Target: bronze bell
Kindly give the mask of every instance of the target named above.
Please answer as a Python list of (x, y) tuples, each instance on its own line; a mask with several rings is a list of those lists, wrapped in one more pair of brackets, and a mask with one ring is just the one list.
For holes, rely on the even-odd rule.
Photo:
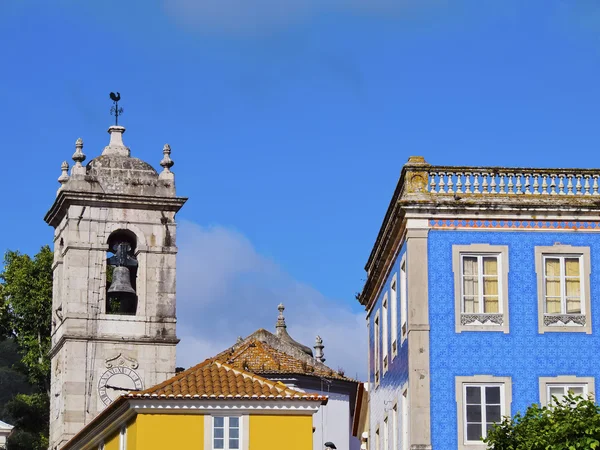
[(120, 267), (115, 267), (112, 276), (112, 282), (108, 290), (108, 294), (130, 294), (135, 295), (136, 293), (131, 284), (130, 277), (130, 273), (128, 268), (123, 266), (118, 266)]

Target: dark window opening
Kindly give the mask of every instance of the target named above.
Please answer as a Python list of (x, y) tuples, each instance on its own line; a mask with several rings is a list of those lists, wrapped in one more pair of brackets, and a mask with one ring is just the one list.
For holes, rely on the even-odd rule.
[(137, 310), (136, 278), (137, 278), (138, 263), (134, 255), (137, 241), (135, 235), (131, 232), (127, 230), (117, 230), (111, 234), (108, 240), (109, 249), (107, 261), (106, 282), (106, 314), (135, 315)]

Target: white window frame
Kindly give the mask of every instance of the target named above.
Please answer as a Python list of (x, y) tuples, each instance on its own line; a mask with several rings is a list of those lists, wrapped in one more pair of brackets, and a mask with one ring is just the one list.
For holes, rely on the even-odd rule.
[(401, 334), (401, 344), (406, 340), (408, 333), (408, 299), (407, 282), (406, 259), (406, 253), (402, 258), (400, 265), (400, 303), (401, 319), (400, 323), (401, 328), (400, 332)]
[(376, 450), (381, 450), (381, 446), (380, 448), (381, 443), (380, 434), (380, 430), (379, 425), (376, 429), (375, 434), (375, 442)]
[[(211, 443), (210, 450), (242, 450), (243, 446), (243, 438), (242, 416), (234, 414), (222, 415), (213, 415), (211, 418)], [(238, 418), (238, 449), (230, 449), (229, 444), (229, 435), (230, 429), (229, 422), (231, 418)], [(216, 449), (214, 444), (215, 436), (215, 418), (223, 418), (224, 421), (223, 424), (224, 435), (223, 440), (223, 449)]]
[(595, 396), (595, 377), (579, 377), (571, 375), (567, 376), (547, 377), (539, 377), (539, 386), (540, 402), (541, 406), (549, 406), (552, 402), (549, 392), (550, 387), (570, 387), (579, 386), (584, 387), (584, 398), (590, 395)]
[(374, 318), (374, 331), (373, 335), (374, 341), (374, 369), (375, 387), (379, 386), (380, 381), (381, 377), (381, 360), (380, 341), (381, 337), (380, 328), (380, 313), (378, 309)]
[[(470, 245), (452, 245), (452, 252), (455, 293), (455, 332), (459, 333), (467, 331), (492, 331), (509, 333), (508, 277), (509, 269), (508, 246), (481, 244), (472, 244)], [(477, 257), (481, 259), (490, 256), (497, 256), (498, 266), (498, 291), (499, 313), (464, 313), (463, 298), (463, 257)], [(480, 295), (480, 304), (483, 304), (483, 274), (481, 269), (478, 273)]]
[(512, 393), (512, 383), (510, 377), (497, 377), (489, 375), (478, 375), (466, 377), (455, 377), (455, 388), (457, 408), (457, 422), (458, 444), (458, 450), (464, 450), (473, 449), (482, 450), (487, 448), (486, 444), (482, 441), (467, 441), (466, 426), (467, 426), (466, 415), (466, 388), (472, 386), (477, 386), (481, 387), (490, 386), (500, 386), (501, 404), (501, 417), (507, 416), (511, 414)]
[(389, 345), (388, 324), (389, 320), (388, 307), (388, 292), (385, 292), (382, 303), (382, 348), (383, 370), (384, 375), (388, 371), (389, 363)]
[(392, 360), (397, 356), (398, 352), (398, 292), (397, 273), (394, 273), (392, 280), (390, 284), (390, 303), (391, 325), (391, 344)]
[(383, 422), (383, 450), (390, 450), (389, 447), (389, 429), (388, 416), (385, 416)]
[(127, 427), (126, 425), (122, 425), (120, 429), (119, 438), (119, 450), (127, 450)]
[[(590, 295), (590, 283), (591, 265), (590, 248), (557, 244), (549, 247), (535, 247), (535, 268), (537, 276), (538, 298), (538, 331), (541, 335), (546, 332), (582, 332), (592, 334), (591, 302)], [(561, 258), (561, 275), (563, 271), (563, 260), (568, 257), (580, 257), (580, 263), (581, 314), (566, 314), (566, 310), (562, 310), (560, 314), (546, 314), (545, 258)], [(564, 293), (565, 285), (564, 280), (561, 276), (561, 289)]]
[(399, 403), (395, 402), (392, 408), (392, 427), (391, 425), (392, 431), (392, 450), (398, 450), (398, 430), (400, 425), (398, 421), (398, 404)]
[(402, 439), (402, 443), (401, 450), (409, 450), (410, 442), (410, 431), (409, 400), (409, 392), (407, 386), (402, 392), (402, 398), (401, 396), (402, 406), (402, 423), (401, 427)]

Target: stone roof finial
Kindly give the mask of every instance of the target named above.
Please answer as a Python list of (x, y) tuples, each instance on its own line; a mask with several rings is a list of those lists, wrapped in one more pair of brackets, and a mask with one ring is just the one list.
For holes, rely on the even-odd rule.
[(313, 348), (315, 349), (315, 360), (319, 362), (323, 363), (326, 361), (323, 350), (324, 348), (323, 341), (321, 337), (317, 335), (316, 337), (315, 344)]
[(287, 327), (285, 322), (285, 318), (283, 314), (285, 307), (281, 302), (278, 306), (279, 313), (276, 325), (276, 333), (279, 337)]
[(67, 161), (63, 161), (61, 165), (61, 170), (62, 172), (59, 178), (58, 177), (58, 182), (62, 185), (64, 185), (69, 179), (68, 171), (69, 167), (69, 165)]
[(170, 169), (174, 164), (174, 163), (170, 157), (171, 149), (169, 144), (165, 144), (163, 148), (163, 158), (159, 164), (163, 167), (163, 171), (159, 174), (159, 179), (173, 179), (173, 174)]
[(108, 155), (123, 156), (130, 157), (130, 149), (126, 147), (123, 141), (123, 135), (125, 131), (125, 127), (115, 125), (108, 128), (108, 132), (110, 135), (110, 140), (109, 145), (104, 148), (102, 155)]
[(86, 171), (84, 167), (82, 166), (82, 162), (85, 161), (86, 157), (82, 150), (83, 148), (83, 140), (79, 137), (76, 142), (76, 150), (72, 157), (75, 162), (75, 164), (72, 169), (71, 174), (74, 175), (85, 175)]

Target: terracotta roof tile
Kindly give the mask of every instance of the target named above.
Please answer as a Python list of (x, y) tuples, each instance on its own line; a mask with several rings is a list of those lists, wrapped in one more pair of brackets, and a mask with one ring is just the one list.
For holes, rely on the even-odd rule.
[(200, 398), (227, 399), (227, 398), (290, 399), (326, 401), (327, 397), (314, 394), (303, 393), (289, 388), (282, 383), (271, 381), (249, 372), (212, 359), (208, 359), (160, 384), (140, 392), (127, 394), (129, 398), (151, 397), (174, 398), (187, 398), (191, 397)]
[(308, 375), (331, 379), (337, 379), (347, 381), (355, 381), (326, 366), (322, 363), (316, 361), (308, 362), (277, 349), (255, 338), (249, 338), (222, 352), (214, 357), (215, 360), (223, 362), (239, 369), (262, 375), (273, 374), (297, 374)]

